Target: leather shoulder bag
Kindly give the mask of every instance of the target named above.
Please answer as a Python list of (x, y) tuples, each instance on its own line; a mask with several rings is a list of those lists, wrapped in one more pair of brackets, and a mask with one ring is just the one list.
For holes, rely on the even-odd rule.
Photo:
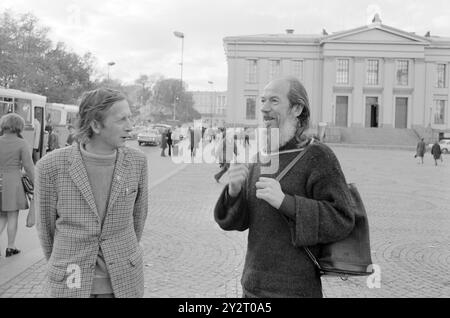
[[(315, 256), (308, 247), (303, 247), (305, 251), (317, 268), (321, 275), (327, 275), (343, 277), (352, 276), (365, 276), (373, 274), (369, 234), (369, 225), (366, 211), (363, 202), (355, 184), (348, 184), (350, 193), (354, 202), (355, 220), (354, 228), (346, 238), (340, 241), (320, 245), (320, 251), (319, 255)], [(279, 181), (298, 163), (305, 154), (308, 148), (307, 146), (280, 174), (276, 179)]]

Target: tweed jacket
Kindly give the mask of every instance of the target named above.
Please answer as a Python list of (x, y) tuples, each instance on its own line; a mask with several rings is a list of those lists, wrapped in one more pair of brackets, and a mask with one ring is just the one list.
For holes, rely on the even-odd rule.
[(115, 297), (142, 297), (144, 292), (143, 251), (139, 243), (141, 239), (148, 211), (148, 181), (147, 160), (144, 154), (140, 151), (125, 147), (119, 149), (116, 162), (105, 219), (102, 227), (97, 210), (93, 193), (88, 178), (87, 172), (81, 157), (80, 147), (78, 143), (72, 146), (54, 151), (43, 158), (36, 164), (35, 204), (38, 234), (48, 265), (46, 292), (51, 297), (90, 297), (99, 248), (101, 247), (110, 277)]

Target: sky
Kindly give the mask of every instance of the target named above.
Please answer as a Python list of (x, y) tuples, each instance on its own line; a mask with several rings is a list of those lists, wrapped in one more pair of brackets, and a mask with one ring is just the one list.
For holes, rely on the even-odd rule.
[(49, 36), (54, 42), (61, 41), (78, 54), (93, 53), (97, 60), (98, 76), (108, 77), (108, 62), (116, 62), (114, 66), (110, 67), (110, 76), (129, 85), (142, 74), (160, 74), (167, 78), (181, 78), (181, 66), (182, 40), (174, 36), (174, 31), (184, 32), (183, 80), (187, 83), (189, 90), (227, 91), (227, 63), (222, 38), (229, 36), (263, 34), (282, 34), (287, 29), (294, 29), (297, 34), (320, 34), (324, 28), (329, 34), (362, 26), (370, 23), (375, 13), (379, 13), (383, 24), (423, 36), (428, 30), (433, 35), (450, 37), (450, 0), (309, 0), (103, 0), (0, 0), (0, 12), (9, 9), (16, 13), (32, 13), (38, 17), (41, 25), (50, 28)]

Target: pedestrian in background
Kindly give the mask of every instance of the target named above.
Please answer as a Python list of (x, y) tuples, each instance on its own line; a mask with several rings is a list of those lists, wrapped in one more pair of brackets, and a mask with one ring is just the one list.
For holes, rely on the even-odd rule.
[(437, 166), (437, 160), (440, 159), (441, 159), (441, 162), (443, 162), (442, 157), (442, 151), (438, 141), (436, 141), (433, 145), (431, 150), (431, 154), (433, 155), (435, 162), (435, 166)]
[[(98, 89), (83, 94), (79, 109), (79, 120), (77, 129), (76, 142), (70, 147), (53, 151), (38, 162), (36, 169), (35, 200), (37, 227), (40, 240), (48, 266), (46, 290), (50, 297), (132, 298), (142, 297), (144, 292), (143, 251), (140, 243), (147, 215), (148, 201), (148, 179), (147, 158), (141, 151), (124, 146), (132, 131), (131, 112), (125, 96), (117, 91), (109, 89)], [(74, 279), (69, 273), (76, 270), (78, 283), (73, 284)]]
[(59, 142), (59, 138), (58, 136), (51, 125), (47, 125), (45, 129), (48, 133), (49, 134), (48, 139), (48, 144), (47, 153), (55, 150), (60, 148)]
[(214, 178), (218, 184), (220, 180), (223, 176), (229, 169), (233, 158), (233, 154), (238, 157), (237, 144), (237, 137), (235, 134), (232, 140), (228, 139), (226, 135), (226, 130), (224, 130), (223, 140), (221, 140), (216, 153), (216, 157), (219, 161), (219, 167), (222, 169), (218, 173), (214, 175)]
[(426, 152), (426, 145), (424, 141), (424, 138), (420, 138), (422, 139), (418, 142), (416, 152), (415, 158), (419, 157), (421, 158), (421, 162), (423, 165), (424, 161), (423, 160), (425, 152)]
[(168, 152), (168, 156), (171, 157), (172, 155), (172, 150), (173, 144), (172, 133), (171, 129), (168, 129), (167, 134), (167, 140)]
[(165, 152), (166, 149), (168, 145), (168, 141), (167, 132), (164, 128), (162, 131), (161, 129), (161, 157), (166, 157)]
[(69, 134), (66, 141), (66, 146), (71, 146), (73, 143), (75, 139), (75, 128), (71, 125), (69, 125), (68, 128)]
[(20, 253), (15, 244), (18, 228), (18, 222), (19, 210), (27, 210), (29, 206), (22, 182), (22, 168), (24, 168), (27, 176), (34, 182), (34, 166), (30, 149), (30, 145), (23, 139), (21, 134), (25, 125), (23, 118), (16, 114), (12, 113), (4, 116), (0, 119), (0, 164), (1, 194), (0, 207), (0, 236), (7, 226), (8, 245), (4, 256), (9, 257)]
[[(33, 123), (34, 127), (33, 146), (33, 151), (32, 155), (34, 164), (38, 161), (40, 152), (41, 140), (41, 129), (42, 129), (40, 121), (36, 118), (35, 117)], [(35, 111), (35, 115), (36, 117), (36, 113)]]

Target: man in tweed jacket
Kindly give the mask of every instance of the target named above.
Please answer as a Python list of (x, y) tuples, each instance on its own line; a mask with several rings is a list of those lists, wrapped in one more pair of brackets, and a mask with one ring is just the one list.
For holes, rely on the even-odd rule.
[(144, 153), (123, 146), (131, 130), (129, 106), (124, 96), (118, 92), (107, 89), (99, 89), (84, 94), (80, 105), (77, 142), (70, 147), (57, 150), (46, 156), (36, 165), (37, 179), (35, 193), (38, 232), (44, 254), (48, 262), (47, 292), (50, 297), (89, 297), (93, 298), (132, 297), (142, 297), (144, 292), (143, 259), (143, 251), (139, 243), (141, 239), (147, 215), (148, 205), (148, 185), (147, 160)]

